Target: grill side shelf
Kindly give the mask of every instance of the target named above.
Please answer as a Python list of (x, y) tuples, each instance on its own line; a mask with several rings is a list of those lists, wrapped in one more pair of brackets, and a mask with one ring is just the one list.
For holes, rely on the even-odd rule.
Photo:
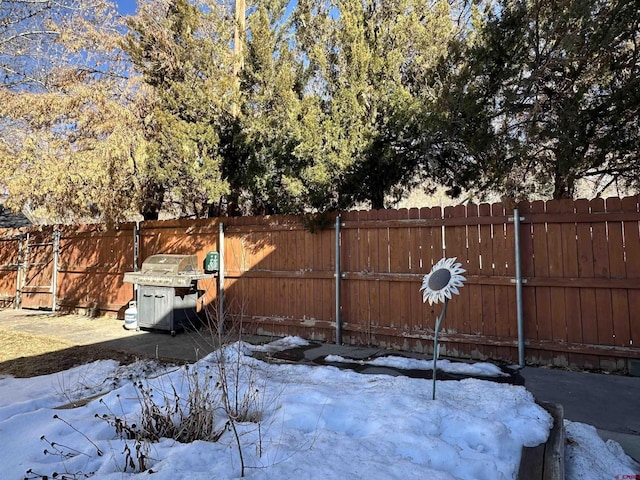
[(144, 285), (174, 287), (190, 287), (193, 281), (209, 278), (214, 278), (215, 275), (208, 274), (186, 275), (159, 275), (147, 274), (139, 272), (125, 272), (123, 280), (126, 283), (130, 283)]

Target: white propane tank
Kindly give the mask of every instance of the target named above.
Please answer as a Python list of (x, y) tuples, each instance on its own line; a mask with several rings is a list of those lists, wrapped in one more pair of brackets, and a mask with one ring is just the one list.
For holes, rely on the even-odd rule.
[(130, 330), (137, 330), (138, 326), (137, 317), (137, 306), (136, 301), (129, 301), (129, 307), (125, 310), (124, 317), (124, 328)]

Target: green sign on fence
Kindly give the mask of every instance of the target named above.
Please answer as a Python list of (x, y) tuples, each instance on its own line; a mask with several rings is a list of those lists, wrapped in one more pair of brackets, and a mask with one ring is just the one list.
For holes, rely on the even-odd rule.
[(204, 268), (205, 272), (216, 272), (220, 270), (220, 265), (219, 252), (215, 251), (207, 253), (205, 257)]

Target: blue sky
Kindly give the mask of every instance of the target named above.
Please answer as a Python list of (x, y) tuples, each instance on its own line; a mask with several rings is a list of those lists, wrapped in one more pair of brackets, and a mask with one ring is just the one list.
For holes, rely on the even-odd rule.
[(136, 0), (115, 0), (114, 4), (115, 3), (118, 9), (119, 13), (123, 15), (128, 14), (134, 14), (136, 10)]

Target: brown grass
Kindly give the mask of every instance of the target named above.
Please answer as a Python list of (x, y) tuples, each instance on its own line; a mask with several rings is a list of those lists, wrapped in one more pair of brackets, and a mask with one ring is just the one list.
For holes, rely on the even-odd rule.
[(95, 346), (76, 346), (61, 339), (21, 332), (0, 330), (0, 373), (24, 378), (54, 373), (98, 360), (111, 359), (118, 361), (122, 364), (128, 364), (140, 359), (137, 355)]

